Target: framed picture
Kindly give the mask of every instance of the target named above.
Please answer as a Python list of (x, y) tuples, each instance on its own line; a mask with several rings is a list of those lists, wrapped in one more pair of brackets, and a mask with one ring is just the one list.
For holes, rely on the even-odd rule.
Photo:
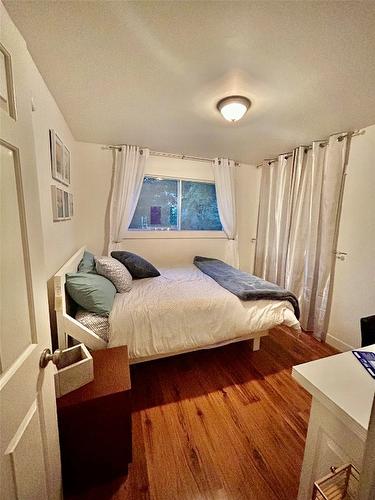
[(63, 153), (63, 183), (69, 186), (70, 184), (70, 152), (66, 146), (64, 144)]
[(17, 118), (14, 89), (14, 85), (12, 67), (12, 61), (11, 56), (4, 46), (0, 43), (0, 109), (3, 109), (10, 116), (15, 119)]
[[(51, 158), (51, 167), (52, 177), (60, 182), (64, 182), (64, 145), (62, 141), (59, 137), (54, 130), (50, 130), (50, 136)], [(69, 160), (69, 170), (70, 168), (70, 158)], [(70, 171), (69, 174), (70, 177)]]
[(69, 194), (67, 191), (63, 191), (63, 196), (64, 214), (64, 218), (66, 219), (70, 218), (69, 209)]
[(51, 187), (52, 197), (53, 219), (55, 221), (65, 220), (64, 219), (64, 191), (58, 187), (54, 185), (52, 186)]
[(73, 199), (73, 194), (71, 193), (69, 193), (69, 215), (71, 218), (74, 214)]
[(52, 197), (53, 219), (55, 221), (61, 221), (70, 219), (73, 215), (73, 195), (56, 185), (52, 185), (51, 188)]

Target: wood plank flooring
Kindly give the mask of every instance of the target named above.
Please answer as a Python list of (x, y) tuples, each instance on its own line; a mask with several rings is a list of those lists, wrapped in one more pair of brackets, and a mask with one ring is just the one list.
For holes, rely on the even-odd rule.
[(202, 351), (151, 362), (132, 367), (133, 405), (133, 461), (127, 477), (96, 487), (73, 499), (156, 500), (291, 500), (296, 498), (310, 407), (310, 397), (291, 377), (291, 369), (293, 365), (334, 354), (336, 350), (304, 334), (296, 335), (286, 328), (273, 329), (270, 336), (262, 339), (260, 352), (252, 352), (249, 343), (243, 342), (212, 350)]

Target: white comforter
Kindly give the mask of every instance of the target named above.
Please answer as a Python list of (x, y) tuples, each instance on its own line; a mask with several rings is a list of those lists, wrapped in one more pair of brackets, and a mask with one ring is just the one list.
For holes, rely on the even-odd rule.
[(110, 317), (109, 347), (128, 345), (130, 358), (158, 357), (164, 354), (181, 352), (201, 347), (227, 342), (254, 332), (265, 330), (283, 324), (299, 329), (299, 323), (294, 315), (292, 306), (289, 302), (264, 300), (244, 302), (218, 284), (194, 266), (181, 268), (161, 269), (161, 277), (133, 280), (133, 287), (130, 292), (117, 294)]

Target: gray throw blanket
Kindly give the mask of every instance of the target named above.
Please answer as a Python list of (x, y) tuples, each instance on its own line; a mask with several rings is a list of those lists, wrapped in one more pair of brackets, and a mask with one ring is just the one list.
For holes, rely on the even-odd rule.
[(219, 260), (200, 256), (194, 257), (194, 263), (201, 271), (209, 276), (213, 279), (220, 285), (235, 295), (243, 301), (258, 300), (264, 299), (269, 300), (285, 300), (290, 302), (294, 308), (294, 312), (297, 319), (299, 319), (300, 313), (298, 301), (295, 295), (273, 283), (268, 282), (260, 278), (237, 269)]

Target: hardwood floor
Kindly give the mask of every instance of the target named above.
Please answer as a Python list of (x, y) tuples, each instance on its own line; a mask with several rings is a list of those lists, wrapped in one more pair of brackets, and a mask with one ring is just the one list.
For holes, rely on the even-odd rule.
[(135, 499), (174, 500), (238, 500), (242, 499), (271, 500), (291, 500), (296, 498), (310, 407), (310, 396), (291, 379), (291, 366), (336, 353), (334, 349), (304, 334), (297, 336), (286, 329), (272, 330), (270, 336), (262, 339), (260, 352), (252, 352), (248, 343), (243, 342), (212, 350), (197, 352), (143, 364), (132, 367), (133, 403), (133, 460), (128, 477), (94, 488), (74, 499), (109, 499), (122, 500)]

